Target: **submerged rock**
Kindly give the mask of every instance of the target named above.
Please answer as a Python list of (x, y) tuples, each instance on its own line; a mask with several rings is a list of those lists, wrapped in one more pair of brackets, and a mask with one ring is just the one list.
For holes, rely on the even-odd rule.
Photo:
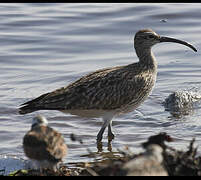
[(163, 103), (164, 106), (166, 111), (170, 111), (170, 112), (173, 116), (178, 117), (182, 115), (188, 115), (192, 113), (195, 107), (196, 103), (198, 103), (201, 99), (201, 92), (189, 90), (179, 90), (172, 93), (167, 97)]

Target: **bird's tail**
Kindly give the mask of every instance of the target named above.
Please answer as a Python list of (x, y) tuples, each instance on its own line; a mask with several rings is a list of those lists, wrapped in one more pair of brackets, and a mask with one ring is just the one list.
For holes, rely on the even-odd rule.
[(19, 110), (19, 114), (26, 114), (31, 113), (35, 111), (40, 110), (32, 107), (33, 106), (27, 105), (26, 106), (20, 107)]
[(40, 107), (38, 102), (45, 97), (48, 93), (45, 94), (40, 96), (39, 97), (27, 102), (24, 102), (26, 103), (19, 105), (21, 106), (23, 106), (19, 108), (19, 114), (26, 114), (39, 110), (44, 108), (45, 107)]

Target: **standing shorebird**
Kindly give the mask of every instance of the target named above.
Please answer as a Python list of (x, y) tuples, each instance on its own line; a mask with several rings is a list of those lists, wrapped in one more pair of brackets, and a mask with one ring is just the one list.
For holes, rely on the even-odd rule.
[(61, 88), (49, 93), (44, 94), (37, 98), (28, 102), (24, 103), (20, 109), (19, 113), (24, 114), (39, 110), (57, 110), (79, 116), (84, 117), (102, 117), (104, 122), (97, 136), (97, 141), (100, 142), (106, 127), (108, 127), (108, 136), (109, 140), (114, 138), (111, 127), (113, 117), (123, 113), (126, 113), (135, 110), (146, 99), (153, 89), (156, 80), (157, 72), (157, 62), (151, 50), (152, 46), (158, 43), (165, 42), (172, 42), (182, 44), (189, 47), (195, 51), (197, 51), (193, 46), (186, 42), (168, 37), (162, 37), (160, 36), (150, 29), (145, 29), (137, 32), (134, 39), (134, 47), (140, 62), (138, 62), (124, 66), (113, 67), (99, 70), (89, 74), (72, 83), (65, 87)]
[(123, 170), (127, 171), (126, 172), (126, 176), (168, 176), (168, 173), (166, 169), (164, 168), (163, 163), (163, 148), (156, 144), (150, 144), (150, 145), (146, 147), (146, 152), (145, 152), (137, 157), (127, 162), (123, 165)]
[(36, 168), (39, 168), (41, 172), (43, 168), (47, 168), (51, 169), (55, 171), (57, 170), (57, 166), (67, 154), (67, 146), (65, 143), (63, 136), (58, 132), (50, 127), (47, 126), (48, 123), (45, 117), (40, 115), (33, 118), (33, 120), (31, 130), (26, 133), (23, 139), (23, 147), (25, 155), (33, 161), (35, 162)]

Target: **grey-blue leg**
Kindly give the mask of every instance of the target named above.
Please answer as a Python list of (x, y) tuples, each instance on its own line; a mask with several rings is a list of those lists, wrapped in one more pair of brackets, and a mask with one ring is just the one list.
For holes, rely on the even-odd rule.
[(97, 136), (97, 141), (100, 142), (102, 140), (103, 134), (107, 126), (108, 127), (110, 128), (108, 130), (110, 131), (111, 134), (111, 127), (110, 127), (111, 125), (110, 124), (112, 120), (113, 116), (114, 115), (109, 114), (104, 117), (103, 118), (104, 122)]
[(111, 120), (108, 126), (108, 140), (111, 141), (113, 140), (115, 136), (114, 135), (112, 132), (112, 120)]

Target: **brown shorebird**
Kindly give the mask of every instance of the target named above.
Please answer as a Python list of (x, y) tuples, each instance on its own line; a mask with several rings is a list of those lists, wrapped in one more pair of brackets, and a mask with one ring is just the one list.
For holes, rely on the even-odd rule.
[(26, 133), (23, 139), (23, 147), (25, 155), (32, 160), (35, 164), (36, 168), (39, 168), (41, 172), (44, 168), (48, 168), (54, 171), (56, 171), (58, 167), (59, 164), (66, 155), (67, 153), (67, 145), (65, 144), (63, 136), (58, 132), (50, 127), (47, 126), (48, 122), (44, 116), (39, 115), (34, 118), (32, 124), (31, 130)]
[(150, 29), (145, 29), (137, 32), (134, 39), (134, 47), (139, 60), (139, 62), (127, 65), (103, 69), (93, 72), (66, 86), (51, 92), (42, 95), (35, 99), (25, 103), (21, 106), (19, 113), (24, 114), (39, 110), (57, 110), (79, 116), (84, 117), (102, 117), (104, 122), (97, 136), (97, 141), (100, 142), (106, 127), (108, 127), (108, 138), (113, 140), (114, 136), (111, 129), (112, 119), (117, 115), (135, 110), (146, 99), (153, 89), (156, 80), (157, 72), (157, 62), (151, 50), (152, 46), (158, 43), (167, 42), (172, 42), (182, 44), (189, 47), (195, 51), (197, 51), (192, 45), (184, 41), (167, 37), (162, 37), (160, 36)]

